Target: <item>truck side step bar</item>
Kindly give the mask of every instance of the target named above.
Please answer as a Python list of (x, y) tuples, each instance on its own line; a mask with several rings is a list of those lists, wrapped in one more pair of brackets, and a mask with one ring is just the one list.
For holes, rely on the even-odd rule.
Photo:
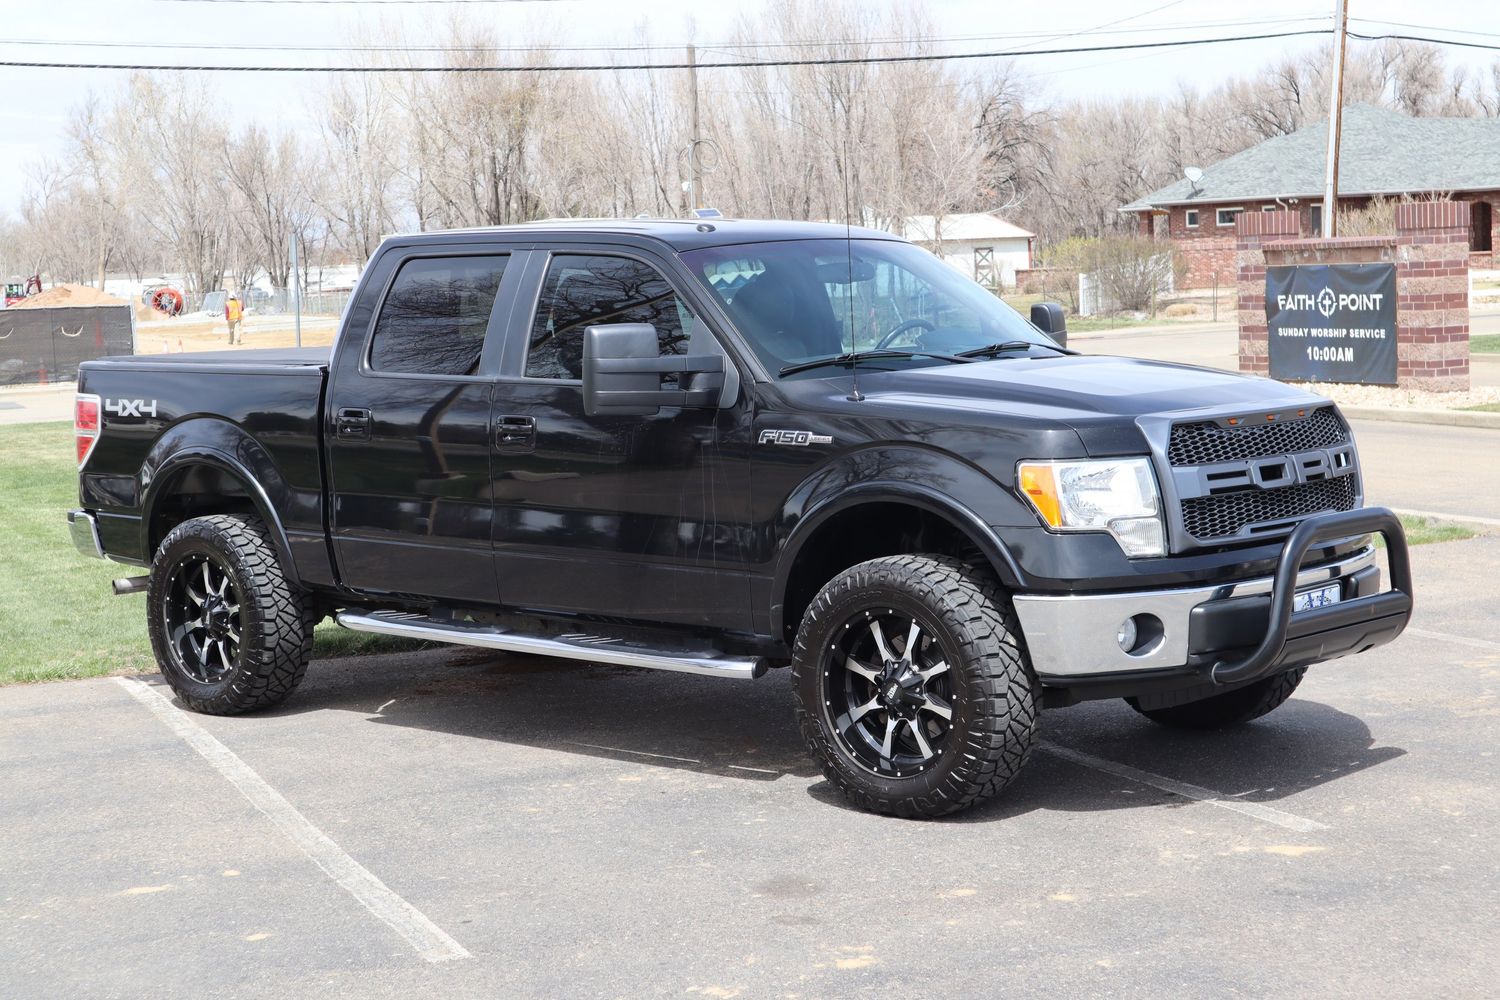
[(749, 680), (759, 677), (768, 669), (764, 657), (729, 655), (705, 645), (696, 647), (665, 641), (657, 644), (582, 632), (535, 634), (471, 622), (432, 618), (414, 613), (391, 611), (348, 611), (335, 614), (336, 623), (351, 630), (440, 642), (617, 665)]

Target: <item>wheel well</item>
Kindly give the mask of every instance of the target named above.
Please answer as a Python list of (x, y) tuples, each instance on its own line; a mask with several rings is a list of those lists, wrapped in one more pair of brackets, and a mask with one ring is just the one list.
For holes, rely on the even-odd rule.
[(838, 512), (817, 527), (797, 553), (787, 579), (783, 599), (782, 627), (787, 643), (793, 643), (801, 618), (819, 590), (838, 573), (862, 562), (884, 556), (919, 553), (949, 554), (983, 566), (989, 563), (974, 542), (963, 530), (941, 515), (901, 502), (877, 502), (858, 505)]
[(177, 525), (192, 518), (212, 514), (259, 513), (244, 483), (232, 473), (210, 464), (194, 464), (174, 470), (160, 489), (160, 495), (150, 516), (147, 557), (151, 558), (169, 532)]

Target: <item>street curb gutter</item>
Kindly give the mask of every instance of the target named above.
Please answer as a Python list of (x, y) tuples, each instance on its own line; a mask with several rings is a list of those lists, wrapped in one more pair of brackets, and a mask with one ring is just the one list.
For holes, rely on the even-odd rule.
[(1494, 518), (1398, 508), (1390, 508), (1399, 516), (1405, 517), (1422, 518), (1433, 521), (1454, 523), (1474, 529), (1482, 533), (1491, 532), (1500, 527), (1500, 519)]
[(1388, 408), (1340, 405), (1340, 410), (1347, 419), (1410, 423), (1415, 424), (1485, 428), (1500, 430), (1500, 412), (1402, 408)]

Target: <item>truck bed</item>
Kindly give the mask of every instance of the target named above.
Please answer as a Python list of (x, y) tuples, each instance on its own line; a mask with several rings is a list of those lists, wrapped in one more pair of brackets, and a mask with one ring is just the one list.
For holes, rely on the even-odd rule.
[(220, 370), (279, 368), (326, 368), (331, 358), (331, 347), (287, 347), (201, 352), (114, 356), (84, 363), (90, 368), (109, 367), (151, 368), (169, 366), (174, 370), (205, 368)]

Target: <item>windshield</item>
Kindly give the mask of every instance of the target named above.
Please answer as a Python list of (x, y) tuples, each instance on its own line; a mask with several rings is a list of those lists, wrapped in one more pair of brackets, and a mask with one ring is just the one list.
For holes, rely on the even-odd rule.
[[(770, 371), (851, 352), (884, 349), (957, 354), (1004, 342), (1021, 341), (1051, 347), (1053, 342), (997, 297), (917, 246), (897, 241), (828, 239), (773, 242), (701, 249), (680, 255), (697, 277), (717, 295), (738, 330)], [(950, 363), (940, 358), (919, 356), (871, 360), (871, 368), (912, 367)], [(786, 377), (824, 377), (841, 374), (836, 368), (822, 368)]]

